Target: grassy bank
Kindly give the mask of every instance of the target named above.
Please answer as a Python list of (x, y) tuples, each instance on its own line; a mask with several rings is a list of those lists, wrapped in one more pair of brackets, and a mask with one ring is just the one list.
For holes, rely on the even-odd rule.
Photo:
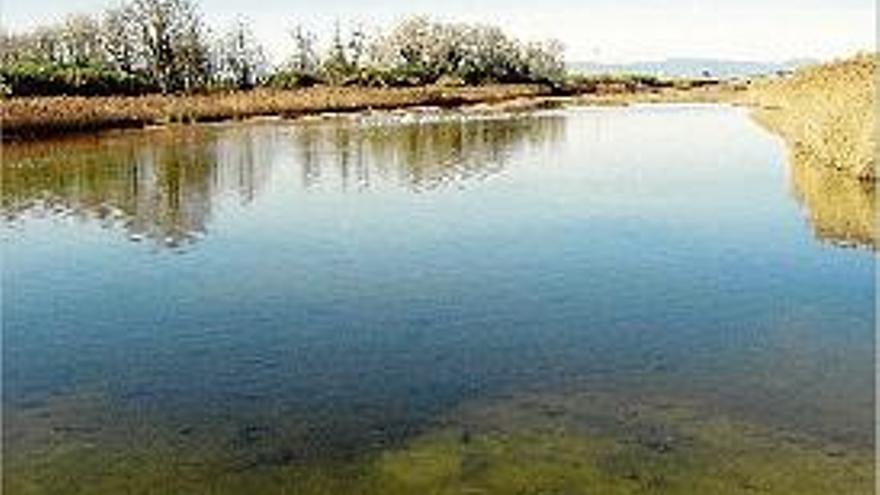
[(876, 145), (875, 132), (877, 54), (862, 54), (850, 59), (803, 69), (785, 79), (760, 81), (754, 84), (746, 94), (745, 103), (754, 106), (754, 115), (758, 121), (785, 139), (795, 162), (800, 166), (833, 168), (863, 180), (875, 180), (877, 176), (875, 156)]
[(876, 79), (878, 58), (876, 54), (862, 54), (845, 60), (805, 68), (784, 79), (757, 81), (745, 92), (738, 95), (735, 101), (752, 107), (752, 115), (759, 123), (785, 140), (790, 157), (790, 178), (794, 195), (805, 207), (814, 231), (819, 238), (833, 243), (877, 248), (876, 204)]
[(488, 85), (474, 87), (448, 88), (431, 86), (408, 88), (374, 88), (318, 87), (295, 90), (276, 90), (262, 89), (247, 91), (185, 96), (170, 96), (154, 95), (131, 97), (53, 97), (11, 98), (0, 102), (0, 114), (4, 139), (35, 138), (66, 133), (116, 128), (237, 119), (260, 116), (278, 116), (289, 117), (326, 112), (345, 112), (426, 106), (451, 107), (484, 103), (496, 103), (551, 94), (551, 88), (538, 85)]

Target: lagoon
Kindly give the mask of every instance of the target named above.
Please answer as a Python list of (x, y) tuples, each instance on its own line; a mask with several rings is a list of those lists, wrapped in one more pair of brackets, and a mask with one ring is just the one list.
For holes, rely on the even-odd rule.
[(639, 105), (621, 108), (568, 108), (509, 114), (427, 110), (156, 129), (5, 146), (2, 172), (4, 488), (10, 493), (240, 493), (245, 487), (268, 493), (523, 493), (700, 493), (828, 493), (870, 493), (874, 486), (874, 253), (847, 225), (817, 226), (780, 141), (753, 123), (742, 109), (718, 105)]

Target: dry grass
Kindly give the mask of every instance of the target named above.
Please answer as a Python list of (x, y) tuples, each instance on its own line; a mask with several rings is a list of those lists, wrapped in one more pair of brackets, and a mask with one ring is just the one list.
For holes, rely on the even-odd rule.
[(711, 102), (730, 99), (734, 88), (728, 85), (688, 89), (667, 88), (655, 90), (621, 91), (604, 91), (567, 98), (552, 97), (550, 88), (537, 85), (491, 85), (487, 86), (456, 88), (433, 86), (406, 88), (360, 88), (318, 87), (292, 91), (262, 89), (253, 91), (184, 96), (100, 97), (51, 97), (13, 98), (0, 101), (0, 111), (4, 139), (28, 139), (75, 132), (179, 123), (203, 122), (264, 116), (292, 117), (329, 112), (346, 112), (426, 106), (450, 107), (473, 106), (476, 111), (491, 110), (513, 111), (546, 108), (566, 103), (614, 105), (642, 102), (700, 101)]
[(646, 90), (631, 92), (585, 94), (574, 98), (575, 103), (587, 105), (607, 105), (611, 106), (648, 103), (708, 103), (735, 102), (749, 87), (739, 83), (720, 83), (718, 84), (689, 88), (672, 87), (655, 90)]
[(753, 107), (753, 115), (759, 123), (783, 137), (788, 146), (790, 157), (790, 175), (794, 194), (805, 206), (817, 236), (828, 241), (877, 249), (878, 244), (876, 206), (876, 170), (877, 54), (862, 54), (849, 59), (803, 69), (788, 78), (756, 82), (738, 101)]
[(481, 103), (495, 103), (513, 99), (547, 94), (550, 89), (535, 85), (496, 85), (464, 88), (423, 87), (413, 88), (347, 88), (317, 87), (293, 91), (263, 90), (206, 95), (182, 96), (106, 97), (60, 97), (14, 98), (0, 102), (4, 138), (31, 138), (71, 132), (114, 128), (235, 119), (266, 115), (295, 116), (312, 113), (341, 112), (421, 106), (449, 107)]
[(876, 81), (878, 54), (862, 54), (849, 59), (828, 64), (806, 68), (785, 79), (758, 81), (748, 92), (744, 102), (755, 107), (754, 116), (763, 124), (783, 137), (787, 142), (798, 165), (835, 168), (863, 180), (876, 180), (876, 174)]

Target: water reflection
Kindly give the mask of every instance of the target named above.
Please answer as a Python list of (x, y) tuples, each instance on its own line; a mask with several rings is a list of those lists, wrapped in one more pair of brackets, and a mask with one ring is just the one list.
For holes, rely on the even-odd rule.
[(876, 250), (878, 246), (875, 185), (863, 182), (829, 168), (822, 168), (799, 162), (797, 159), (792, 159), (789, 166), (792, 190), (795, 197), (805, 208), (815, 235), (818, 239), (841, 245), (867, 247)]
[[(159, 485), (174, 493), (370, 493), (430, 492), (439, 482), (426, 474), (430, 488), (388, 487), (382, 477), (388, 470), (422, 476), (410, 453), (434, 466), (495, 465), (512, 472), (521, 466), (505, 456), (479, 456), (509, 431), (538, 435), (508, 451), (529, 460), (535, 443), (574, 459), (604, 435), (621, 456), (588, 459), (583, 467), (625, 488), (641, 475), (646, 479), (719, 478), (689, 461), (731, 456), (748, 469), (725, 478), (739, 494), (742, 479), (810, 485), (805, 469), (824, 481), (842, 475), (846, 493), (864, 493), (863, 461), (873, 450), (873, 257), (863, 251), (825, 248), (812, 241), (784, 190), (779, 145), (734, 110), (715, 107), (639, 107), (535, 114), (511, 119), (478, 119), (452, 114), (377, 115), (284, 124), (221, 125), (19, 148), (4, 167), (3, 212), (18, 227), (4, 244), (4, 448), (4, 482), (42, 493), (145, 491)], [(113, 238), (124, 228), (164, 244), (169, 232), (212, 236), (179, 256), (161, 256)], [(541, 472), (577, 475), (557, 456)], [(568, 423), (567, 447), (542, 435)], [(471, 407), (480, 418), (486, 403), (500, 414), (471, 426)], [(778, 483), (776, 493), (811, 493)], [(858, 460), (860, 473), (843, 472), (851, 459)], [(106, 223), (113, 231), (95, 232), (93, 222)], [(584, 429), (584, 443), (568, 433)]]
[(379, 182), (391, 181), (415, 191), (425, 191), (451, 184), (463, 187), (468, 181), (482, 180), (503, 170), (511, 155), (529, 147), (548, 146), (564, 138), (564, 116), (557, 114), (538, 114), (529, 116), (494, 118), (453, 115), (406, 116), (401, 119), (390, 119), (386, 116), (369, 117), (351, 121), (326, 122), (297, 126), (291, 130), (302, 168), (303, 184), (307, 187), (317, 186), (323, 181), (338, 182), (344, 190), (367, 189)]
[(169, 247), (185, 245), (205, 234), (216, 200), (231, 192), (242, 202), (251, 202), (268, 178), (265, 162), (257, 156), (262, 151), (259, 134), (242, 129), (229, 133), (221, 140), (213, 130), (202, 128), (170, 132), (142, 133), (7, 146), (4, 152), (2, 210), (7, 223), (14, 223), (28, 216), (72, 217), (100, 222), (104, 226), (124, 229), (132, 240), (148, 239)]
[(73, 217), (96, 221), (108, 227), (124, 229), (132, 240), (149, 239), (160, 245), (172, 248), (192, 243), (207, 233), (213, 210), (223, 201), (232, 196), (244, 205), (255, 200), (267, 182), (277, 161), (272, 159), (279, 148), (290, 148), (302, 175), (300, 182), (303, 188), (341, 187), (343, 191), (368, 189), (387, 182), (419, 192), (452, 184), (463, 187), (467, 181), (481, 180), (502, 171), (509, 155), (529, 146), (547, 145), (561, 138), (565, 128), (562, 115), (548, 115), (517, 118), (467, 118), (463, 115), (428, 116), (414, 122), (400, 117), (371, 117), (336, 119), (285, 126), (246, 125), (191, 128), (47, 142), (9, 145), (4, 151), (2, 213), (9, 224), (33, 216)]

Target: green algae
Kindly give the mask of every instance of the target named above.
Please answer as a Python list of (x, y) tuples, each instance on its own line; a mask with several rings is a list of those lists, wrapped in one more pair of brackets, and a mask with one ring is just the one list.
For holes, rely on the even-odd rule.
[(717, 494), (762, 493), (785, 494), (872, 493), (871, 463), (852, 459), (833, 459), (819, 453), (787, 446), (752, 445), (729, 432), (703, 431), (687, 452), (664, 452), (607, 438), (589, 438), (565, 435), (538, 435), (490, 436), (473, 439), (468, 446), (457, 443), (453, 434), (423, 441), (407, 451), (389, 455), (382, 467), (397, 493), (585, 493), (627, 494), (650, 493), (679, 494), (710, 493)]
[(114, 442), (81, 432), (78, 441), (66, 440), (5, 459), (4, 494), (194, 493), (401, 494), (670, 494), (816, 494), (843, 493), (855, 495), (874, 493), (874, 466), (871, 452), (756, 424), (731, 419), (688, 402), (589, 394), (532, 394), (488, 402), (469, 403), (438, 421), (437, 426), (399, 446), (344, 458), (296, 458), (270, 448), (249, 456), (246, 463), (221, 447), (229, 443), (206, 437), (194, 442), (174, 442), (157, 430), (136, 432), (137, 438)]
[(460, 425), (417, 440), (403, 451), (385, 454), (380, 464), (383, 473), (397, 493), (486, 493), (509, 494), (531, 493), (602, 494), (736, 494), (753, 493), (784, 494), (873, 493), (874, 468), (870, 452), (831, 447), (812, 439), (715, 416), (706, 416), (684, 404), (636, 404), (590, 399), (593, 415), (617, 409), (614, 419), (590, 433), (590, 424), (581, 424), (583, 408), (565, 409), (565, 405), (584, 405), (577, 398), (549, 399), (537, 408), (534, 396), (527, 401), (514, 401), (480, 410), (478, 420), (465, 427), (480, 429), (479, 433), (462, 434)]

